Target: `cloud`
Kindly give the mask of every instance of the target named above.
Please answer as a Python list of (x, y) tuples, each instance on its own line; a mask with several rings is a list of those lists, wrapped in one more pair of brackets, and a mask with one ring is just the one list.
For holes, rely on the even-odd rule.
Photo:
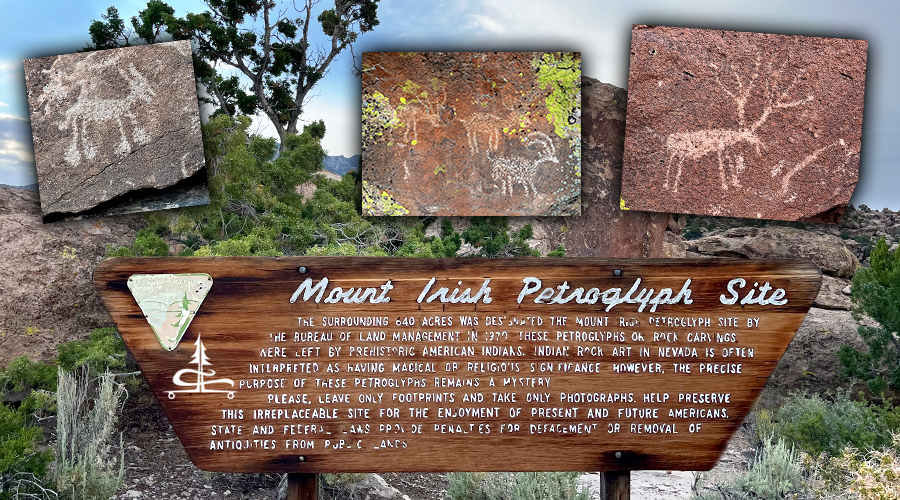
[(470, 20), (469, 27), (478, 29), (479, 28), (495, 34), (502, 34), (506, 32), (506, 28), (498, 21), (488, 16), (477, 14), (471, 14), (468, 16)]
[(36, 174), (30, 124), (25, 118), (9, 114), (0, 113), (0, 183), (12, 185), (23, 185), (36, 182)]
[(9, 105), (8, 103), (0, 102), (0, 108), (4, 107), (8, 107)]

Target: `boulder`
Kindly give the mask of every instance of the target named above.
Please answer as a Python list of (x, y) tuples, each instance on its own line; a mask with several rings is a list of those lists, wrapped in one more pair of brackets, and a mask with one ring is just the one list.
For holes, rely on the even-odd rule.
[(857, 330), (859, 325), (852, 317), (850, 311), (821, 309), (813, 307), (810, 311), (770, 377), (757, 403), (764, 407), (777, 407), (794, 391), (805, 390), (815, 393), (823, 393), (843, 387), (848, 388), (855, 388), (842, 374), (842, 368), (836, 352), (845, 344), (864, 350), (865, 345)]
[(857, 257), (845, 247), (841, 239), (834, 236), (796, 228), (776, 226), (762, 228), (744, 227), (730, 229), (721, 235), (707, 236), (694, 241), (690, 249), (704, 255), (766, 259), (783, 258), (798, 258), (809, 259), (821, 269), (823, 273), (837, 277), (848, 278), (852, 276), (859, 264)]
[(390, 485), (378, 474), (367, 474), (365, 478), (353, 488), (356, 495), (352, 498), (363, 498), (366, 500), (409, 500), (409, 497)]
[(665, 257), (676, 258), (682, 258), (686, 257), (686, 247), (684, 239), (680, 235), (670, 231), (666, 231), (664, 237), (664, 251)]
[(141, 216), (124, 216), (106, 219), (84, 220), (43, 224), (37, 192), (11, 188), (0, 188), (0, 274), (0, 359), (0, 366), (4, 366), (14, 358), (26, 354), (33, 359), (53, 359), (57, 354), (55, 347), (59, 343), (85, 337), (91, 329), (114, 324), (93, 288), (92, 270), (104, 257), (109, 246), (132, 245), (136, 228), (143, 226)]
[(634, 25), (632, 30), (628, 87), (628, 121), (622, 196), (625, 206), (638, 210), (799, 221), (837, 223), (858, 182), (868, 42), (861, 40), (779, 35), (677, 27)]
[(42, 213), (46, 222), (85, 215), (104, 216), (209, 203), (203, 148), (190, 41), (173, 42), (29, 59), (24, 62)]
[[(814, 301), (814, 307), (826, 309), (847, 310), (851, 310), (852, 304), (849, 295), (850, 281), (824, 275), (820, 289), (818, 294)], [(849, 293), (844, 293), (845, 289)]]

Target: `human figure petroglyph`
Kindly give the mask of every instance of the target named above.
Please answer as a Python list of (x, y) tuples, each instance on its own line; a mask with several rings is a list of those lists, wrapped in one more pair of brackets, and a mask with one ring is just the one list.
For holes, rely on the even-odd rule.
[[(118, 124), (121, 139), (115, 149), (116, 154), (122, 155), (132, 150), (132, 142), (143, 145), (150, 138), (139, 125), (133, 109), (135, 104), (140, 101), (149, 103), (156, 94), (147, 79), (131, 64), (124, 68), (120, 66), (118, 57), (109, 57), (99, 63), (95, 62), (92, 54), (75, 64), (70, 72), (60, 72), (52, 67), (44, 72), (53, 75), (38, 97), (37, 104), (47, 106), (51, 101), (68, 97), (78, 90), (76, 102), (64, 111), (65, 119), (57, 125), (60, 130), (74, 129), (64, 159), (71, 164), (77, 164), (83, 156), (89, 160), (94, 158), (98, 151), (98, 145), (90, 139), (90, 124), (114, 121)], [(96, 74), (107, 68), (113, 69), (129, 85), (125, 95), (117, 95), (110, 97), (99, 97), (109, 93), (109, 78), (96, 78)], [(130, 139), (123, 122), (124, 117), (131, 123)]]
[[(757, 156), (765, 145), (756, 134), (756, 130), (766, 122), (771, 113), (777, 110), (798, 106), (813, 99), (812, 94), (794, 101), (784, 102), (788, 94), (803, 76), (805, 70), (801, 69), (790, 84), (783, 91), (779, 89), (778, 79), (787, 64), (787, 60), (779, 70), (770, 71), (771, 88), (766, 91), (767, 105), (757, 120), (747, 127), (745, 119), (745, 107), (758, 77), (761, 64), (759, 55), (757, 55), (754, 69), (746, 86), (736, 71), (732, 71), (738, 87), (733, 93), (720, 80), (717, 73), (715, 77), (716, 81), (725, 93), (734, 100), (739, 121), (739, 129), (710, 129), (691, 132), (680, 132), (669, 134), (665, 143), (668, 154), (665, 181), (662, 188), (668, 189), (670, 173), (673, 161), (677, 158), (677, 170), (672, 188), (674, 192), (678, 193), (678, 185), (685, 159), (696, 161), (711, 153), (716, 152), (722, 186), (725, 191), (729, 187), (725, 169), (726, 149), (741, 142), (745, 142), (756, 147)], [(732, 186), (741, 187), (737, 167), (732, 164), (729, 173)], [(743, 167), (743, 157), (739, 156), (740, 167)], [(710, 63), (711, 68), (718, 69), (716, 65)]]
[(537, 192), (534, 180), (539, 165), (545, 162), (559, 163), (552, 140), (545, 134), (541, 132), (532, 132), (527, 137), (531, 138), (525, 147), (538, 146), (538, 158), (534, 160), (519, 156), (501, 156), (493, 157), (489, 149), (486, 154), (491, 164), (491, 173), (494, 180), (502, 183), (502, 193), (506, 196), (507, 185), (509, 189), (509, 194), (513, 195), (513, 186), (517, 183), (522, 184), (525, 190), (525, 194), (527, 197), (529, 185), (534, 196)]

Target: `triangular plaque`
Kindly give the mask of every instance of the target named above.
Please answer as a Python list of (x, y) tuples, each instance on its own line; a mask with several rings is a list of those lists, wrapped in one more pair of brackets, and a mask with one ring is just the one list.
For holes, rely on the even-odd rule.
[(170, 351), (175, 349), (212, 286), (214, 280), (207, 274), (134, 274), (127, 281), (128, 287), (163, 348)]

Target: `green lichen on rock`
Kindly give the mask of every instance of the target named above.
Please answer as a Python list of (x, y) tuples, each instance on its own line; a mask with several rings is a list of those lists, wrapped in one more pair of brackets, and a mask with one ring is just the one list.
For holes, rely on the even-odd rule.
[(363, 180), (363, 186), (362, 191), (363, 195), (362, 206), (364, 215), (375, 216), (404, 216), (410, 214), (409, 210), (395, 202), (392, 195), (385, 191), (383, 191)]
[(389, 99), (380, 92), (375, 93), (364, 97), (362, 105), (362, 137), (363, 147), (376, 141), (383, 136), (383, 130), (386, 128), (397, 128), (400, 124), (397, 118), (395, 109), (390, 105)]
[[(572, 53), (544, 53), (536, 56), (532, 61), (532, 65), (537, 74), (539, 88), (552, 90), (545, 100), (548, 121), (553, 124), (557, 135), (568, 141), (573, 150), (573, 159), (577, 161), (580, 167), (581, 154), (581, 91), (580, 87), (581, 79), (581, 60)], [(580, 168), (576, 175), (580, 176)]]
[(420, 85), (408, 79), (407, 79), (404, 84), (401, 90), (409, 94), (414, 95), (418, 95), (419, 91), (421, 87)]
[(545, 53), (531, 61), (537, 72), (539, 88), (552, 90), (545, 100), (548, 113), (548, 120), (554, 124), (556, 133), (563, 138), (567, 138), (577, 134), (580, 138), (581, 128), (580, 120), (571, 123), (570, 117), (574, 116), (581, 106), (580, 88), (581, 76), (581, 65), (580, 60), (575, 59), (572, 53)]

